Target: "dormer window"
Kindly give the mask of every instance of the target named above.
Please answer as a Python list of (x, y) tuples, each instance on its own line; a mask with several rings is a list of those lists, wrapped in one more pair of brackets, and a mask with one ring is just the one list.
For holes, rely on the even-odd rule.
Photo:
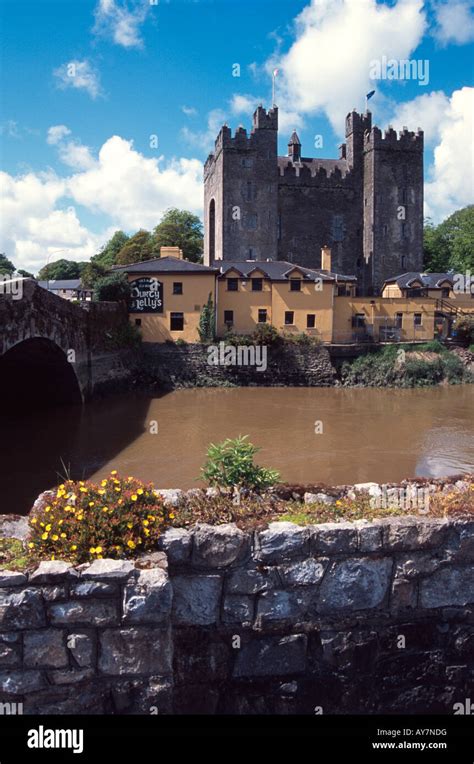
[(301, 291), (301, 281), (303, 281), (299, 278), (290, 278), (290, 291), (294, 292), (298, 292)]

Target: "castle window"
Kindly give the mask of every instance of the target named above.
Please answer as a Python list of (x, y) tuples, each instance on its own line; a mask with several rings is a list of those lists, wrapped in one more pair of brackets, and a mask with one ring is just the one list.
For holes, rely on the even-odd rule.
[(387, 234), (388, 229), (387, 225), (383, 225), (383, 236), (386, 236)]
[(403, 223), (401, 225), (401, 235), (402, 239), (408, 238), (407, 237), (407, 232), (406, 225), (407, 224)]
[(173, 282), (173, 295), (182, 295), (183, 293), (183, 283), (181, 282)]
[(227, 278), (227, 291), (238, 291), (238, 278)]
[(233, 310), (225, 310), (224, 313), (224, 323), (228, 326), (232, 326), (234, 321), (234, 314)]
[(261, 278), (252, 278), (251, 281), (252, 287), (252, 291), (262, 291), (263, 289), (263, 279)]
[(215, 257), (215, 201), (216, 200), (212, 199), (209, 206), (209, 249), (210, 261), (212, 262)]
[(242, 166), (246, 168), (252, 168), (253, 164), (253, 159), (251, 158), (243, 158), (241, 162)]
[(294, 312), (292, 311), (287, 311), (285, 312), (284, 321), (285, 325), (294, 325)]
[(301, 291), (301, 279), (299, 278), (290, 278), (290, 291)]
[(279, 214), (278, 217), (278, 240), (281, 240), (282, 236), (282, 223), (281, 214)]
[(315, 318), (316, 318), (315, 314), (307, 314), (306, 320), (307, 318), (306, 324), (307, 328), (315, 328)]
[(246, 184), (246, 188), (245, 197), (247, 201), (251, 201), (254, 200), (255, 196), (255, 189), (254, 184), (250, 181), (249, 180)]
[(183, 331), (184, 327), (184, 314), (181, 312), (171, 312), (170, 317), (170, 331)]
[(255, 230), (257, 227), (257, 214), (255, 213), (251, 213), (247, 215), (246, 216), (246, 228), (250, 230)]
[(248, 253), (248, 258), (249, 260), (253, 260), (255, 259), (254, 255), (254, 251), (253, 248), (249, 248)]
[(258, 312), (258, 323), (266, 323), (267, 321), (267, 310), (265, 309), (259, 309)]
[(404, 255), (402, 255), (401, 260), (401, 267), (404, 268), (406, 267), (406, 256)]
[(408, 189), (404, 188), (402, 190), (402, 202), (404, 205), (407, 201), (407, 190)]
[(356, 264), (357, 268), (361, 268), (362, 264), (361, 258), (357, 258)]

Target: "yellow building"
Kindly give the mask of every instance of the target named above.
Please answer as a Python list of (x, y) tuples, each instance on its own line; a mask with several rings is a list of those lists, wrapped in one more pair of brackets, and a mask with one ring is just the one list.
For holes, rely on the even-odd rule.
[(214, 304), (216, 277), (218, 270), (184, 260), (178, 248), (173, 248), (176, 256), (169, 256), (165, 253), (172, 248), (161, 248), (166, 256), (121, 267), (114, 267), (113, 271), (127, 273), (132, 292), (129, 312), (130, 322), (141, 328), (143, 342), (162, 342), (181, 339), (187, 342), (199, 342), (198, 328), (201, 312), (210, 295)]
[(327, 343), (387, 342), (394, 341), (408, 342), (427, 341), (448, 336), (455, 327), (456, 318), (474, 311), (473, 294), (457, 290), (452, 274), (403, 274), (385, 282), (381, 297), (362, 297), (356, 295), (357, 278), (331, 273), (331, 250), (326, 246), (322, 252), (322, 269), (309, 269), (284, 261), (220, 261), (217, 267), (211, 268), (184, 260), (180, 248), (162, 247), (160, 258), (112, 269), (127, 274), (132, 288), (131, 303), (129, 309), (130, 321), (140, 327), (144, 343), (183, 340), (191, 343), (199, 341), (198, 327), (202, 310), (211, 295), (214, 306), (217, 337), (252, 334), (259, 325), (268, 324), (284, 335), (305, 333)]
[(252, 334), (259, 324), (270, 324), (283, 334), (306, 333), (327, 342), (332, 342), (334, 312), (334, 299), (337, 294), (355, 294), (356, 278), (351, 276), (337, 276), (329, 271), (308, 269), (283, 261), (252, 261), (234, 262), (224, 261), (217, 282), (217, 335), (224, 336), (227, 330), (237, 334)]

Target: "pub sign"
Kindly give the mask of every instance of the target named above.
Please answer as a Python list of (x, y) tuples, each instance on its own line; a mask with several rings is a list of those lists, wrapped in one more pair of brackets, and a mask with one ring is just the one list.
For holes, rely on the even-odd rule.
[(131, 291), (129, 306), (130, 313), (163, 313), (163, 283), (154, 278), (144, 277), (135, 280), (130, 283)]

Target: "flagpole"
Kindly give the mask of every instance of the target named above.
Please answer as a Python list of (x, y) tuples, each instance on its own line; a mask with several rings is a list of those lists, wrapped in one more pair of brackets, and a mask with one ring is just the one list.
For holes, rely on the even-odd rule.
[(275, 104), (275, 73), (273, 70), (272, 75), (272, 105), (274, 108)]

